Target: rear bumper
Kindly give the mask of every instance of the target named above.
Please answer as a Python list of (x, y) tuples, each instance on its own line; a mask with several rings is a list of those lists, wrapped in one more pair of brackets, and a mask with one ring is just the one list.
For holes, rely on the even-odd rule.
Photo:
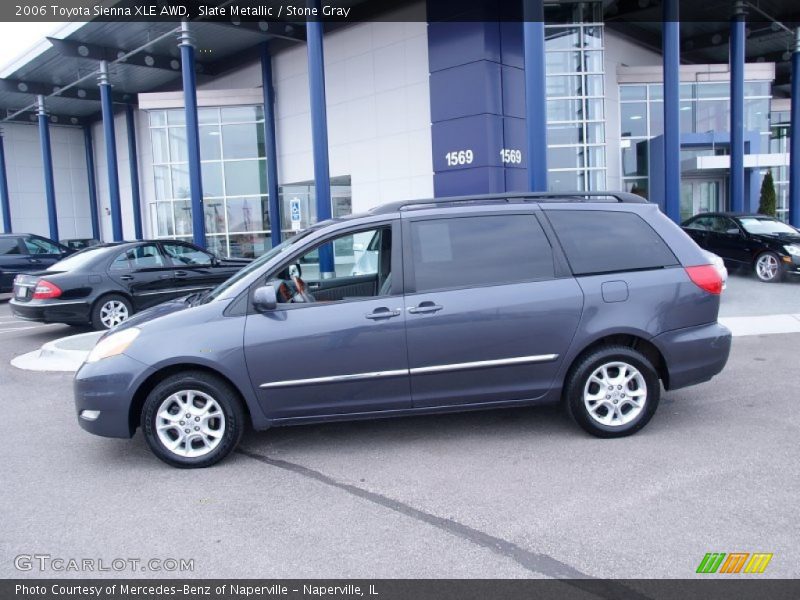
[(83, 301), (68, 301), (60, 302), (56, 300), (32, 300), (28, 302), (22, 302), (12, 299), (10, 303), (12, 313), (18, 318), (25, 320), (49, 323), (89, 324), (91, 320), (91, 303)]
[(141, 384), (153, 371), (150, 367), (126, 355), (122, 354), (93, 363), (84, 363), (75, 375), (73, 386), (76, 411), (79, 424), (83, 429), (96, 435), (107, 437), (130, 438), (134, 434), (137, 424), (130, 421), (130, 411), (135, 393)]
[(709, 324), (666, 332), (656, 337), (652, 340), (660, 350), (665, 360), (668, 373), (668, 381), (664, 382), (666, 389), (672, 390), (708, 381), (723, 370), (728, 360), (732, 339), (730, 330), (715, 321)]

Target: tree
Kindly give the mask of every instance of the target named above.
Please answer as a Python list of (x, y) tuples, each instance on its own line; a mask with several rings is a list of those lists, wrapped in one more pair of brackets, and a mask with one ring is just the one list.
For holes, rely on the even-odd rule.
[(776, 217), (776, 195), (773, 178), (771, 171), (770, 169), (763, 179), (760, 194), (760, 202), (758, 210), (760, 214)]

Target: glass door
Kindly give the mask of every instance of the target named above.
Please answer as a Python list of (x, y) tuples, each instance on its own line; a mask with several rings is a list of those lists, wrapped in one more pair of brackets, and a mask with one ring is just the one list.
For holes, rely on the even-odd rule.
[(681, 201), (680, 210), (681, 222), (699, 213), (710, 212), (714, 212), (720, 210), (724, 187), (724, 181), (721, 179), (684, 179), (682, 183), (681, 192)]

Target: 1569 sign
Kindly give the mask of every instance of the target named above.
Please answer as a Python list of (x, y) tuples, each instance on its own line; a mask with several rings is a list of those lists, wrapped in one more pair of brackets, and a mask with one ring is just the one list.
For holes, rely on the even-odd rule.
[[(448, 167), (464, 166), (472, 164), (475, 159), (475, 152), (471, 149), (463, 149), (450, 151), (445, 154), (445, 160)], [(500, 162), (503, 164), (517, 165), (522, 163), (523, 157), (521, 150), (512, 148), (503, 148), (499, 150)]]

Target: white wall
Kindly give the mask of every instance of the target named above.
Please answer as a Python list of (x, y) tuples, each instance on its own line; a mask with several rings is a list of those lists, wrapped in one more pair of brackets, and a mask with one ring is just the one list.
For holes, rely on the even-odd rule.
[[(32, 125), (8, 123), (3, 125), (4, 144), (13, 230), (17, 232), (34, 233), (50, 237), (38, 125)], [(60, 239), (91, 236), (91, 224), (83, 131), (77, 128), (50, 125), (50, 132), (59, 232)]]
[(623, 188), (621, 172), (619, 83), (617, 79), (617, 67), (621, 65), (630, 66), (650, 66), (662, 64), (662, 59), (659, 53), (649, 50), (606, 28), (604, 41), (605, 53), (604, 67), (605, 71), (607, 162), (607, 189), (617, 191)]

